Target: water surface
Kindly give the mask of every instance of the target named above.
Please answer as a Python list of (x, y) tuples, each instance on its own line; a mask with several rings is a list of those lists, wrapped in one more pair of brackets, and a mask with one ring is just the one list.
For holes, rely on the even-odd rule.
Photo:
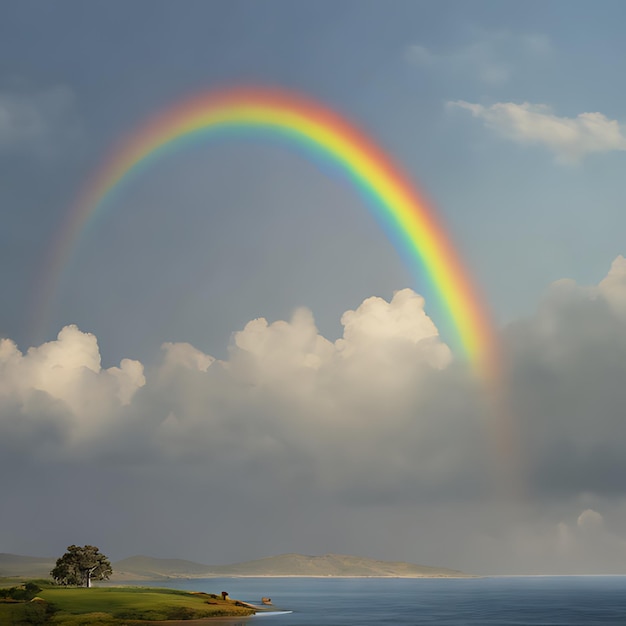
[(590, 577), (511, 577), (464, 579), (260, 578), (217, 578), (170, 581), (159, 586), (217, 593), (227, 591), (233, 598), (260, 604), (262, 596), (271, 597), (276, 608), (292, 610), (291, 614), (275, 615), (259, 615), (245, 622), (247, 626), (349, 626), (383, 624), (403, 625), (478, 626), (527, 626), (626, 625), (626, 576)]

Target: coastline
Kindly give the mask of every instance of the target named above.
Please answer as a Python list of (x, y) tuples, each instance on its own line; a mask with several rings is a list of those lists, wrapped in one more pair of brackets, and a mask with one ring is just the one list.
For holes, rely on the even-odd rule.
[(232, 579), (265, 578), (269, 579), (282, 578), (333, 579), (455, 579), (472, 579), (490, 577), (483, 575), (462, 574), (457, 576), (447, 575), (412, 575), (408, 576), (396, 575), (332, 575), (276, 574), (242, 574), (220, 575), (210, 573), (199, 575), (162, 576), (157, 578), (136, 578), (111, 578), (106, 584), (143, 583), (157, 583), (159, 582), (212, 579)]
[(249, 616), (241, 616), (223, 617), (225, 616), (203, 618), (190, 620), (166, 620), (145, 622), (146, 626), (187, 626), (220, 625), (236, 626), (240, 625), (247, 624), (249, 619), (253, 618), (255, 615)]

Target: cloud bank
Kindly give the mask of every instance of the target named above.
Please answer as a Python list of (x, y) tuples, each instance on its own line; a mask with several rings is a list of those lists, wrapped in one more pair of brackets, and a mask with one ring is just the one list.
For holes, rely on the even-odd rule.
[[(218, 360), (186, 343), (164, 343), (158, 362), (146, 365), (126, 358), (116, 367), (102, 368), (97, 339), (73, 326), (64, 327), (57, 339), (22, 353), (9, 338), (0, 342), (0, 483), (10, 513), (3, 519), (3, 537), (13, 551), (53, 553), (56, 545), (92, 540), (113, 545), (118, 557), (139, 551), (221, 563), (286, 551), (336, 551), (441, 564), (479, 572), (623, 572), (626, 510), (626, 463), (623, 458), (626, 357), (626, 259), (618, 257), (599, 285), (583, 287), (565, 279), (550, 286), (535, 315), (506, 327), (502, 339), (510, 356), (511, 402), (520, 432), (519, 446), (526, 461), (527, 503), (519, 509), (495, 491), (493, 456), (481, 411), (480, 391), (465, 367), (455, 361), (424, 310), (424, 299), (409, 289), (398, 291), (389, 302), (375, 296), (342, 316), (343, 336), (333, 343), (319, 334), (310, 310), (298, 309), (289, 321), (253, 320), (233, 335), (228, 360)], [(217, 552), (213, 543), (198, 552), (198, 542), (208, 527), (224, 539)], [(36, 509), (50, 512), (43, 529)]]
[(544, 146), (554, 153), (561, 163), (576, 163), (589, 154), (626, 150), (626, 135), (621, 125), (615, 120), (610, 120), (600, 112), (588, 112), (579, 114), (575, 118), (561, 117), (554, 114), (548, 105), (540, 104), (502, 102), (487, 106), (461, 100), (448, 102), (448, 107), (469, 110), (473, 117), (482, 120), (485, 126), (502, 137), (520, 144)]
[[(424, 424), (413, 424), (415, 449), (395, 438), (413, 418), (412, 412), (429, 394), (426, 386), (435, 383), (453, 358), (447, 346), (440, 341), (436, 327), (423, 311), (424, 299), (408, 289), (396, 293), (390, 302), (372, 297), (343, 315), (344, 336), (333, 344), (318, 333), (310, 310), (296, 310), (290, 322), (256, 319), (234, 334), (228, 361), (219, 361), (186, 343), (163, 343), (161, 360), (146, 373), (140, 362), (124, 358), (119, 367), (101, 368), (97, 338), (70, 325), (62, 330), (57, 339), (22, 354), (8, 338), (0, 343), (1, 440), (14, 453), (39, 456), (41, 450), (31, 445), (30, 436), (56, 448), (59, 458), (98, 459), (115, 452), (131, 464), (139, 458), (154, 463), (173, 458), (185, 463), (238, 459), (244, 465), (277, 466), (282, 454), (286, 463), (293, 456), (318, 487), (340, 492), (353, 484), (374, 495), (378, 482), (396, 490), (400, 484), (414, 480), (413, 453), (428, 441), (428, 409), (424, 409)], [(372, 489), (363, 487), (362, 474), (372, 474)], [(375, 443), (380, 453), (363, 454)], [(277, 481), (292, 480), (294, 476), (274, 477)], [(368, 456), (377, 468), (367, 467)]]

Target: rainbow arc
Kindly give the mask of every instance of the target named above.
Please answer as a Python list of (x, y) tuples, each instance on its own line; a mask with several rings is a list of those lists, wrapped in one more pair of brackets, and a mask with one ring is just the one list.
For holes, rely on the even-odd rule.
[(486, 389), (488, 426), (504, 474), (519, 474), (513, 419), (509, 410), (503, 360), (500, 355), (496, 332), (485, 306), (436, 212), (397, 164), (361, 130), (334, 111), (308, 98), (282, 89), (245, 87), (212, 91), (193, 96), (159, 113), (122, 139), (93, 175), (71, 208), (52, 247), (41, 292), (40, 318), (45, 320), (62, 276), (82, 236), (103, 212), (113, 205), (117, 193), (123, 193), (125, 185), (158, 160), (195, 142), (256, 133), (282, 140), (302, 151), (322, 167), (329, 166), (346, 178), (378, 221), (411, 271), (437, 297), (439, 308), (446, 317), (434, 321), (454, 330), (456, 346), (478, 374)]
[(286, 140), (322, 164), (330, 164), (347, 178), (377, 219), (412, 272), (428, 283), (448, 319), (439, 321), (453, 328), (457, 345), (485, 380), (496, 380), (499, 367), (498, 348), (492, 323), (480, 297), (436, 213), (397, 164), (367, 136), (339, 114), (310, 99), (284, 90), (246, 87), (213, 91), (191, 97), (156, 115), (123, 139), (95, 173), (69, 212), (53, 247), (44, 289), (42, 311), (47, 312), (61, 276), (83, 232), (112, 202), (114, 194), (154, 161), (195, 141), (204, 141), (229, 133), (235, 134), (261, 132)]

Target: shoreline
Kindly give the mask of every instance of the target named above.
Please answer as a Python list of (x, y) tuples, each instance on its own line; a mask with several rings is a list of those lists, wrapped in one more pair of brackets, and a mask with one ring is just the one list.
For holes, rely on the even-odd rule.
[[(230, 617), (224, 616), (220, 616), (188, 620), (166, 620), (145, 622), (145, 626), (153, 625), (154, 626), (197, 626), (223, 624), (223, 625), (236, 626), (247, 624), (249, 620), (258, 615), (263, 615), (264, 611), (259, 611), (251, 616), (234, 616)], [(287, 611), (276, 611), (275, 614), (289, 614), (293, 612), (289, 610)], [(272, 610), (265, 612), (271, 614)]]
[(110, 579), (106, 584), (120, 584), (138, 582), (154, 583), (163, 582), (194, 580), (223, 579), (273, 578), (296, 578), (319, 579), (429, 579), (473, 579), (478, 578), (493, 577), (493, 575), (470, 575), (472, 574), (454, 576), (450, 575), (413, 575), (409, 576), (393, 575), (337, 575), (263, 574), (243, 574), (221, 575), (210, 574), (206, 575), (195, 575), (165, 576), (158, 578), (140, 578)]

